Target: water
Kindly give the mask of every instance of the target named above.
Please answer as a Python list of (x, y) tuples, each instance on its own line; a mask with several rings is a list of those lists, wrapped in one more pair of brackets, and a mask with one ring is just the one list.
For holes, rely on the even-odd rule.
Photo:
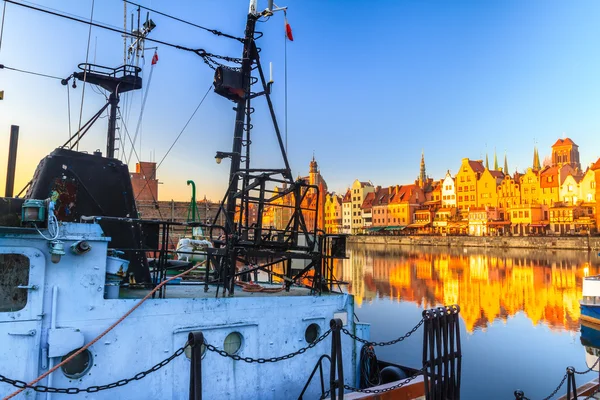
[[(568, 251), (535, 251), (520, 249), (493, 249), (368, 245), (351, 245), (348, 250), (349, 258), (336, 267), (337, 279), (349, 282), (348, 290), (355, 295), (357, 317), (362, 322), (370, 322), (372, 341), (386, 341), (404, 334), (420, 320), (422, 310), (440, 305), (459, 304), (461, 308), (462, 372), (461, 395), (463, 399), (514, 399), (513, 391), (521, 388), (530, 399), (544, 398), (554, 390), (564, 375), (566, 367), (570, 365), (581, 371), (587, 369), (585, 350), (580, 341), (579, 306), (583, 276), (600, 273), (600, 259), (595, 253)], [(420, 368), (422, 361), (422, 329), (407, 340), (395, 345), (376, 349), (380, 359)], [(598, 375), (592, 372), (584, 376), (576, 375), (578, 386)], [(566, 383), (559, 393), (566, 394)]]

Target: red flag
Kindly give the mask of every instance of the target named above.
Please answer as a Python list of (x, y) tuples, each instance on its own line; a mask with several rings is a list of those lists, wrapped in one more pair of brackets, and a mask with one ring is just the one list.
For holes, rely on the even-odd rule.
[(292, 41), (294, 40), (293, 38), (291, 26), (289, 24), (287, 20), (287, 17), (285, 17), (285, 30), (286, 36), (288, 40)]
[(155, 52), (152, 59), (151, 64), (151, 65), (155, 65), (158, 61), (158, 55), (156, 51)]

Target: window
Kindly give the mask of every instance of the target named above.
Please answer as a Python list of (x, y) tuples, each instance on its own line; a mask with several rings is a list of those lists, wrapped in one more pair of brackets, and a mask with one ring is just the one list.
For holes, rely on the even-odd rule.
[(525, 218), (529, 218), (529, 211), (525, 210), (527, 211), (524, 211), (524, 216)]
[(0, 289), (0, 312), (13, 312), (23, 309), (27, 303), (28, 290), (19, 289), (18, 286), (28, 286), (30, 265), (29, 258), (21, 254), (0, 254)]

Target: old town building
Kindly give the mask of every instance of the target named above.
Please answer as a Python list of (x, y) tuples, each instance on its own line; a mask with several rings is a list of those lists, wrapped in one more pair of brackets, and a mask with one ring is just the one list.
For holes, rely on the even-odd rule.
[(466, 220), (466, 218), (470, 207), (477, 207), (477, 181), (485, 169), (481, 160), (471, 160), (467, 158), (463, 158), (463, 159), (455, 180), (457, 201), (457, 207)]
[(351, 234), (363, 233), (362, 232), (364, 226), (361, 208), (367, 194), (375, 191), (374, 186), (369, 182), (362, 182), (358, 180), (355, 180), (352, 185), (351, 189), (352, 207)]

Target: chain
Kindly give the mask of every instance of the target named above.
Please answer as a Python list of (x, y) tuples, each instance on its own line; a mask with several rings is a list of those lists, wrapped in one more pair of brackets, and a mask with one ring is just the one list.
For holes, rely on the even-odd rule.
[(39, 385), (35, 386), (28, 385), (26, 382), (18, 380), (12, 380), (0, 374), (0, 382), (4, 382), (20, 389), (32, 389), (37, 392), (47, 393), (76, 394), (84, 392), (91, 393), (95, 393), (100, 391), (114, 388), (124, 386), (133, 381), (137, 381), (142, 379), (151, 373), (157, 371), (168, 364), (174, 359), (183, 354), (188, 344), (185, 345), (176, 351), (166, 359), (162, 361), (145, 371), (141, 372), (130, 378), (117, 381), (109, 384), (97, 386), (91, 386), (85, 389), (77, 388), (56, 388)]
[(586, 374), (591, 371), (597, 366), (600, 361), (600, 356), (591, 367), (584, 371), (580, 372), (573, 369), (573, 372), (576, 374), (582, 375)]
[[(411, 376), (407, 378), (403, 381), (393, 386), (385, 388), (379, 389), (365, 389), (355, 388), (348, 385), (344, 385), (344, 389), (356, 392), (365, 393), (374, 393), (372, 394), (384, 393), (401, 387), (406, 385), (413, 380), (419, 376), (422, 375), (425, 370), (425, 367)], [(320, 398), (323, 399), (327, 398), (331, 392), (331, 390), (327, 390)]]
[(405, 334), (405, 335), (391, 341), (385, 342), (371, 342), (367, 340), (361, 338), (353, 334), (345, 328), (340, 329), (346, 334), (355, 340), (360, 342), (366, 344), (374, 346), (386, 346), (395, 344), (404, 340), (409, 337), (419, 329), (424, 322), (425, 319), (421, 319), (417, 325), (411, 330)]
[(217, 353), (223, 357), (228, 357), (234, 360), (239, 361), (243, 361), (247, 363), (257, 363), (261, 364), (268, 363), (273, 363), (289, 359), (301, 354), (314, 347), (320, 342), (324, 340), (331, 332), (331, 329), (328, 330), (316, 340), (307, 346), (296, 351), (283, 356), (267, 358), (262, 358), (242, 357), (236, 354), (230, 354), (223, 350), (219, 349), (205, 341), (204, 342), (205, 347), (210, 351)]
[(544, 400), (548, 400), (552, 398), (561, 388), (566, 380), (568, 376), (568, 372), (567, 374), (566, 372), (561, 381), (554, 391), (548, 396), (543, 399)]
[(355, 388), (348, 385), (344, 385), (345, 390), (350, 390), (355, 392), (366, 393), (375, 393), (373, 394), (384, 393), (399, 388), (406, 385), (413, 380), (419, 376), (422, 375), (425, 370), (425, 366), (417, 372), (396, 385), (385, 388), (379, 389), (365, 389)]

